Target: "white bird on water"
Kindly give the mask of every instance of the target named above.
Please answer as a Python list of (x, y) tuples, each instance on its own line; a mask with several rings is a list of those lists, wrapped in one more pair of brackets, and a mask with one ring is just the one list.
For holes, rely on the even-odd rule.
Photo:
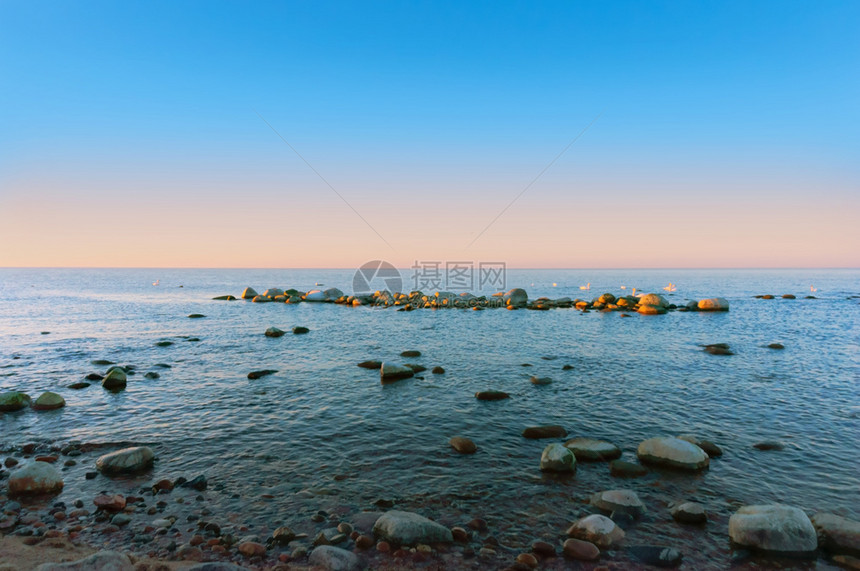
[(160, 283), (160, 279), (157, 279), (156, 281), (151, 284), (154, 286), (158, 286)]
[(670, 282), (668, 285), (663, 288), (666, 291), (673, 292), (677, 290), (676, 285)]
[(586, 284), (588, 285), (578, 287), (582, 290), (590, 290), (590, 286), (591, 286), (590, 282)]
[(813, 286), (815, 285), (810, 285), (810, 292), (816, 292), (817, 290), (818, 289)]

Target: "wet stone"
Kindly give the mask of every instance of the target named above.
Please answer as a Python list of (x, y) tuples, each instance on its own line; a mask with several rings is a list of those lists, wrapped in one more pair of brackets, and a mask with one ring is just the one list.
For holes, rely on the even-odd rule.
[(592, 543), (573, 538), (565, 540), (563, 547), (564, 556), (572, 559), (588, 561), (599, 559), (600, 554), (600, 550)]
[(449, 444), (458, 452), (462, 454), (475, 454), (477, 447), (473, 441), (465, 437), (455, 436), (450, 439)]
[(753, 447), (758, 450), (765, 451), (780, 451), (784, 449), (784, 444), (780, 442), (776, 441), (763, 441), (754, 444)]
[(502, 400), (510, 398), (509, 397), (508, 393), (500, 391), (489, 390), (491, 391), (480, 391), (475, 393), (475, 397), (477, 400), (488, 401), (495, 401)]
[(638, 464), (619, 460), (610, 461), (610, 473), (612, 477), (631, 478), (641, 477), (647, 475), (649, 471), (646, 467)]
[(529, 439), (560, 438), (567, 435), (567, 431), (560, 425), (546, 425), (544, 426), (528, 427), (522, 431), (522, 436)]
[(676, 549), (670, 547), (660, 546), (643, 545), (641, 546), (634, 546), (628, 547), (628, 551), (638, 560), (649, 565), (666, 568), (680, 566), (682, 559), (682, 554)]
[(265, 369), (263, 370), (259, 370), (248, 373), (247, 378), (251, 380), (256, 380), (261, 378), (278, 372), (277, 370)]
[(692, 524), (699, 524), (707, 522), (707, 516), (704, 507), (700, 504), (693, 502), (684, 502), (672, 508), (671, 513), (672, 517), (678, 522)]

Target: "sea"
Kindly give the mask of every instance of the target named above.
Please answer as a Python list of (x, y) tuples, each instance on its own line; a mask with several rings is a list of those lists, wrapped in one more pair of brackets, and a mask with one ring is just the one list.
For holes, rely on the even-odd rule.
[[(244, 288), (354, 289), (356, 269), (6, 269), (0, 269), (0, 391), (58, 392), (68, 404), (56, 411), (0, 413), (0, 455), (9, 455), (30, 442), (53, 448), (75, 443), (100, 445), (102, 451), (128, 444), (149, 444), (158, 457), (152, 472), (112, 482), (85, 479), (98, 454), (85, 455), (63, 469), (66, 486), (59, 499), (68, 502), (91, 496), (111, 485), (131, 491), (161, 478), (207, 476), (209, 509), (262, 534), (283, 524), (315, 535), (318, 525), (307, 518), (320, 511), (342, 517), (390, 506), (418, 512), (447, 525), (462, 525), (476, 517), (486, 519), (500, 549), (520, 550), (539, 539), (559, 545), (568, 524), (589, 511), (588, 498), (597, 490), (634, 489), (649, 508), (645, 518), (629, 525), (627, 542), (680, 548), (691, 568), (724, 568), (754, 558), (729, 546), (727, 520), (742, 504), (782, 503), (860, 520), (860, 270), (506, 270), (504, 288), (521, 287), (534, 297), (591, 299), (603, 293), (658, 292), (678, 306), (706, 297), (724, 297), (731, 303), (728, 313), (673, 312), (663, 315), (554, 309), (549, 311), (440, 309), (411, 311), (317, 303), (286, 304), (212, 300), (219, 295), (240, 295)], [(635, 462), (638, 442), (651, 437), (690, 434), (715, 442), (725, 453), (700, 474), (655, 470), (640, 479), (620, 480), (611, 476), (606, 463), (579, 463), (576, 475), (558, 476), (538, 470), (543, 447), (566, 439), (530, 440), (522, 437), (523, 428), (561, 424), (569, 435), (609, 440), (624, 450), (622, 459)], [(90, 373), (105, 374), (97, 359), (135, 367), (124, 392), (108, 392), (97, 382), (82, 390), (67, 388)], [(376, 371), (356, 367), (362, 360), (421, 364), (429, 369), (413, 378), (383, 386)], [(703, 503), (711, 518), (703, 529), (676, 524), (668, 507), (686, 499)], [(448, 444), (452, 436), (470, 437), (479, 449), (474, 455), (459, 455)], [(477, 401), (476, 391), (505, 390), (511, 398), (494, 402)], [(702, 345), (727, 342), (734, 355), (711, 355)], [(782, 450), (757, 450), (755, 443), (779, 441)], [(255, 381), (247, 373), (263, 368), (278, 371)], [(263, 331), (274, 325), (288, 334), (268, 339)], [(788, 565), (829, 568), (821, 559)], [(552, 378), (551, 385), (532, 385), (531, 376)], [(409, 290), (412, 270), (403, 269), (404, 289)], [(421, 357), (400, 357), (404, 350), (419, 350)], [(308, 327), (308, 334), (292, 335), (293, 326)]]

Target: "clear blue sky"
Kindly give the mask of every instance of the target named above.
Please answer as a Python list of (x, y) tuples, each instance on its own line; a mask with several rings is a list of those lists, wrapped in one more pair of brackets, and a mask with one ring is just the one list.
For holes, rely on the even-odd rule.
[[(424, 2), (392, 3), (84, 2), (0, 1), (0, 210), (6, 226), (49, 204), (72, 211), (84, 225), (138, 211), (178, 244), (177, 221), (208, 217), (213, 223), (192, 225), (195, 234), (236, 241), (257, 231), (247, 201), (269, 204), (263, 223), (294, 240), (320, 230), (319, 265), (349, 265), (354, 257), (335, 255), (326, 237), (345, 227), (341, 240), (359, 241), (378, 253), (408, 260), (419, 255), (413, 225), (386, 222), (397, 213), (434, 210), (431, 228), (453, 238), (436, 252), (420, 250), (421, 256), (454, 257), (582, 128), (603, 112), (595, 124), (522, 199), (481, 238), (478, 254), (492, 258), (528, 236), (568, 249), (588, 249), (588, 235), (567, 235), (561, 219), (541, 220), (541, 205), (551, 204), (575, 217), (585, 205), (646, 208), (648, 218), (661, 214), (639, 201), (645, 195), (686, 216), (713, 211), (716, 198), (724, 217), (735, 199), (743, 211), (777, 201), (781, 218), (726, 218), (749, 241), (760, 221), (766, 237), (801, 215), (813, 224), (793, 246), (819, 238), (807, 255), (832, 250), (823, 228), (851, 231), (846, 214), (860, 215), (860, 2)], [(83, 250), (95, 255), (92, 265), (123, 264), (117, 253), (81, 239), (66, 253), (37, 248), (25, 254), (38, 265), (89, 264)], [(255, 110), (273, 124), (389, 241), (404, 245), (394, 254), (259, 120)], [(738, 244), (734, 256), (713, 265), (766, 265), (772, 246), (752, 253)], [(663, 231), (631, 220), (629, 240), (665, 238)], [(475, 217), (471, 228), (460, 212), (444, 219), (432, 201), (457, 204)], [(715, 226), (690, 239), (699, 247), (732, 237)], [(536, 265), (595, 265), (593, 259), (543, 258)], [(696, 265), (680, 256), (643, 261), (643, 265)], [(842, 250), (828, 265), (856, 265), (860, 257)], [(144, 255), (146, 239), (129, 235), (128, 250)], [(169, 206), (175, 213), (160, 226), (157, 208)], [(0, 265), (22, 265), (21, 256), (0, 257)], [(59, 243), (68, 240), (68, 229), (56, 222)], [(511, 265), (531, 265), (524, 249)], [(235, 204), (224, 214), (205, 203)], [(189, 265), (190, 254), (164, 264)], [(777, 265), (787, 265), (793, 254), (786, 249)], [(696, 224), (680, 225), (677, 232), (695, 232)], [(289, 261), (261, 259), (262, 264), (289, 265)], [(239, 259), (225, 258), (223, 265), (246, 265)], [(636, 264), (621, 257), (609, 266)]]

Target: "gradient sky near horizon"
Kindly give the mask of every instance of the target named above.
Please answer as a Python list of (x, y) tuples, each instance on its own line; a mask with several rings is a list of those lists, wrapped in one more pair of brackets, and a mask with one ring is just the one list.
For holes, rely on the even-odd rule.
[[(0, 266), (193, 267), (353, 267), (377, 258), (408, 268), (415, 261), (504, 261), (511, 267), (860, 267), (860, 3), (851, 1), (603, 2), (263, 2), (93, 2), (0, 1)], [(590, 123), (578, 140), (529, 188), (529, 184)], [(300, 158), (266, 122), (305, 158)]]

